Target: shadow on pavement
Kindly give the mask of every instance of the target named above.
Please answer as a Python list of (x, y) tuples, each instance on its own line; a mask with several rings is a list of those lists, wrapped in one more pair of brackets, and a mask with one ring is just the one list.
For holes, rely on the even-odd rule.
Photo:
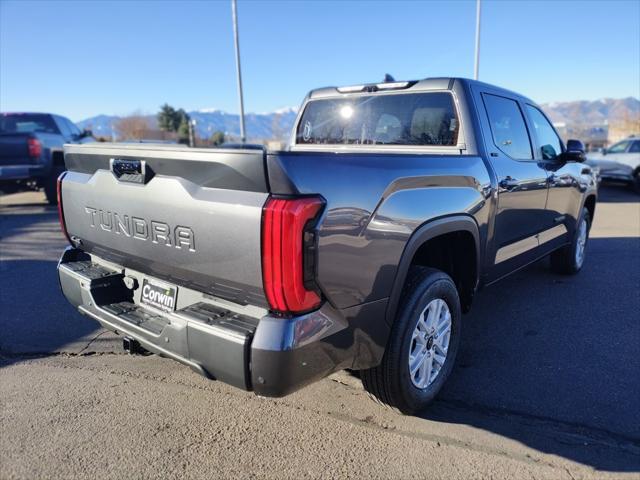
[(620, 183), (604, 183), (603, 181), (598, 190), (598, 203), (635, 203), (640, 202), (640, 195), (634, 192), (628, 185)]
[(64, 350), (65, 353), (80, 353), (84, 347), (95, 335), (99, 329), (99, 324), (80, 315), (63, 297), (59, 287), (55, 261), (42, 261), (25, 260), (21, 261), (3, 261), (0, 271), (2, 275), (0, 282), (0, 302), (2, 314), (0, 320), (0, 357), (5, 358), (4, 367), (14, 359), (35, 356), (47, 356)]
[(64, 298), (60, 290), (56, 269), (57, 259), (65, 245), (58, 223), (56, 207), (35, 204), (3, 205), (0, 211), (0, 355), (3, 367), (27, 356), (47, 356), (63, 350), (67, 353), (79, 353), (99, 331), (99, 324), (80, 315)]
[[(640, 471), (640, 297), (640, 238), (598, 238), (589, 240), (587, 261), (581, 273), (575, 276), (560, 276), (550, 272), (544, 260), (485, 290), (478, 296), (472, 312), (464, 318), (463, 339), (456, 367), (434, 407), (425, 413), (423, 417), (444, 422), (468, 424), (512, 438), (543, 452), (559, 455), (601, 470), (618, 471)], [(621, 457), (611, 456), (611, 448), (620, 449)], [(533, 426), (541, 424), (546, 426), (536, 434)]]

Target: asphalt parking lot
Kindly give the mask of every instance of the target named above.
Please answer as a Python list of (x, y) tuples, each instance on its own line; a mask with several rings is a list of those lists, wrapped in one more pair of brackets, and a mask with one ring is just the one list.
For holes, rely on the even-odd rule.
[(438, 401), (419, 417), (401, 417), (369, 400), (355, 377), (343, 372), (283, 399), (263, 399), (216, 382), (207, 381), (180, 364), (154, 356), (128, 356), (122, 351), (120, 339), (77, 313), (59, 293), (55, 265), (65, 242), (59, 231), (56, 210), (43, 204), (43, 195), (34, 192), (5, 195), (0, 201), (0, 478), (188, 478), (199, 477), (288, 478), (321, 477), (384, 478), (640, 478), (640, 198), (621, 188), (603, 187), (582, 273), (572, 278), (550, 274), (544, 260), (481, 292), (464, 325), (464, 336), (457, 367)]

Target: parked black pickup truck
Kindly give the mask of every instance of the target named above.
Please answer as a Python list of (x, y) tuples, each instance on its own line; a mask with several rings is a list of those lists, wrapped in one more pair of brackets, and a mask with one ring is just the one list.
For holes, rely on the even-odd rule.
[(536, 103), (516, 93), (467, 79), (436, 78), (313, 90), (302, 104), (288, 151), (269, 152), (250, 148), (193, 149), (169, 146), (97, 144), (65, 146), (66, 173), (59, 178), (61, 225), (71, 244), (58, 263), (62, 292), (81, 312), (122, 335), (129, 350), (145, 349), (183, 362), (201, 373), (263, 396), (282, 396), (341, 369), (358, 370), (365, 388), (382, 402), (408, 414), (420, 410), (432, 400), (451, 372), (460, 342), (464, 312), (469, 311), (476, 291), (549, 254), (554, 271), (570, 274), (580, 271), (596, 203), (596, 184), (579, 141), (569, 141), (566, 147)]
[(93, 140), (89, 131), (82, 131), (67, 118), (57, 115), (45, 113), (0, 113), (0, 191), (12, 191), (19, 187), (29, 185), (38, 188), (43, 188), (48, 202), (53, 205), (57, 203), (56, 190), (56, 180), (64, 169), (63, 148), (64, 143), (85, 143)]

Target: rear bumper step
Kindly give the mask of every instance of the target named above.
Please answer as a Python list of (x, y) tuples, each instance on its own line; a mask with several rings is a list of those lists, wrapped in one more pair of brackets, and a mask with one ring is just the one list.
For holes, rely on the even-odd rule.
[[(70, 247), (63, 254), (58, 266), (60, 284), (64, 295), (81, 313), (96, 320), (104, 327), (139, 343), (136, 347), (182, 362), (203, 375), (263, 396), (278, 397), (285, 395), (343, 368), (353, 368), (354, 353), (372, 349), (370, 344), (359, 345), (343, 314), (326, 302), (321, 309), (297, 317), (285, 318), (271, 315), (263, 309), (245, 310), (257, 315), (244, 314), (223, 307), (230, 302), (221, 302), (208, 295), (181, 287), (177, 297), (189, 297), (188, 304), (168, 314), (139, 304), (140, 288), (147, 275), (104, 262), (96, 263), (93, 256)], [(356, 307), (353, 312), (380, 314), (386, 303), (374, 302), (368, 306)], [(137, 286), (138, 290), (127, 288), (127, 284)], [(133, 276), (136, 282), (127, 281)]]
[(154, 335), (160, 335), (166, 327), (170, 326), (170, 320), (164, 316), (156, 314), (134, 304), (129, 302), (120, 302), (101, 306), (104, 310), (121, 319), (149, 332)]
[(238, 314), (211, 304), (200, 302), (170, 313), (161, 313), (134, 303), (133, 292), (125, 286), (123, 272), (114, 271), (85, 259), (68, 258), (72, 254), (65, 254), (59, 265), (59, 276), (63, 293), (82, 313), (95, 319), (108, 329), (137, 340), (144, 349), (172, 358), (186, 364), (207, 377), (214, 378), (246, 390), (252, 389), (249, 367), (249, 352), (251, 341), (257, 327), (259, 319)]

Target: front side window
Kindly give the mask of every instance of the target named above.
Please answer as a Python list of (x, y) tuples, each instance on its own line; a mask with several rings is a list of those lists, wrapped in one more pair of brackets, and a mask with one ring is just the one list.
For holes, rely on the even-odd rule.
[(628, 146), (630, 142), (628, 141), (622, 141), (610, 147), (607, 151), (607, 153), (623, 153), (626, 151)]
[(536, 152), (536, 158), (540, 158), (546, 160), (554, 160), (562, 151), (562, 143), (549, 122), (539, 109), (527, 104), (527, 111), (533, 127), (534, 133), (538, 142), (538, 146)]
[(504, 153), (514, 159), (533, 159), (529, 136), (523, 116), (517, 102), (511, 99), (490, 94), (483, 94), (484, 103), (486, 107), (494, 143)]
[(352, 97), (312, 100), (307, 105), (296, 130), (296, 143), (304, 145), (374, 145), (455, 146), (457, 142), (459, 123), (457, 117), (452, 95), (444, 92), (412, 93), (382, 95), (361, 95)]
[(629, 150), (630, 153), (640, 153), (640, 141), (634, 141), (632, 145)]

